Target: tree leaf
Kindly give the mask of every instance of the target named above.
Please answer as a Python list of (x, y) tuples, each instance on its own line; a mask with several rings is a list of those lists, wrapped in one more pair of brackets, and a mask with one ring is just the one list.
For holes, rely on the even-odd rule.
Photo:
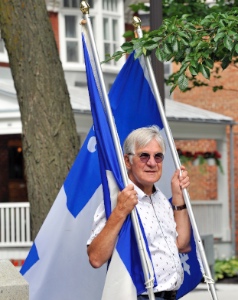
[(188, 80), (186, 76), (186, 75), (183, 74), (179, 76), (178, 81), (179, 88), (183, 91), (184, 90), (188, 87)]
[(214, 38), (214, 41), (217, 42), (217, 41), (225, 36), (225, 33), (224, 32), (220, 32), (222, 33), (218, 33)]
[(172, 45), (173, 51), (177, 52), (179, 48), (179, 45), (177, 40), (175, 40)]
[(158, 60), (162, 62), (164, 59), (164, 55), (161, 49), (158, 47), (156, 50), (155, 54)]
[(235, 47), (235, 50), (238, 55), (238, 42)]
[(194, 41), (193, 39), (190, 43), (191, 48), (192, 47), (196, 47), (199, 42), (200, 41), (196, 39)]
[(147, 53), (147, 49), (144, 47), (142, 47), (142, 52), (146, 57)]
[(134, 39), (132, 40), (133, 44), (133, 49), (135, 50), (143, 47), (144, 41), (145, 40), (139, 39)]
[(134, 32), (130, 30), (126, 31), (123, 35), (123, 37), (127, 38), (130, 37), (134, 37)]
[(134, 56), (135, 60), (136, 59), (142, 55), (143, 53), (142, 48), (141, 48), (137, 50), (136, 49)]
[(207, 79), (211, 78), (210, 77), (210, 70), (202, 64), (200, 64), (199, 67), (199, 72), (201, 72), (203, 76)]
[(155, 49), (158, 45), (157, 46), (157, 42), (153, 42), (152, 40), (148, 42), (147, 41), (144, 45), (144, 48), (148, 49), (146, 50), (151, 50)]
[(192, 75), (195, 76), (198, 74), (196, 70), (191, 66), (189, 66), (189, 70)]
[(178, 31), (177, 34), (181, 37), (185, 38), (185, 39), (189, 40), (189, 35), (186, 33), (182, 31)]
[(171, 54), (172, 52), (172, 50), (169, 44), (167, 43), (165, 43), (164, 46), (164, 52), (167, 54)]
[(232, 39), (228, 36), (226, 35), (224, 39), (224, 44), (227, 49), (231, 51), (233, 47), (233, 43)]
[(170, 90), (170, 95), (171, 95), (173, 91), (174, 91), (177, 86), (177, 84), (176, 84), (172, 85), (172, 86)]
[(222, 61), (222, 65), (221, 65), (223, 69), (226, 69), (227, 68), (231, 61), (230, 57), (227, 55), (227, 57), (226, 55)]
[(117, 61), (122, 57), (122, 53), (118, 54), (117, 54), (116, 58), (115, 56), (115, 61)]
[(152, 41), (157, 42), (162, 38), (159, 37), (156, 37), (152, 38)]
[(210, 69), (213, 69), (214, 64), (213, 60), (209, 59), (206, 59), (204, 62), (206, 66)]
[(190, 63), (190, 64), (193, 68), (197, 69), (198, 64), (197, 63), (195, 60), (191, 60)]
[(213, 86), (213, 88), (212, 88), (214, 92), (219, 91), (217, 90), (222, 90), (223, 88), (223, 86)]
[(122, 50), (127, 52), (128, 51), (132, 51), (133, 47), (134, 46), (130, 43), (132, 42), (127, 42), (125, 43), (121, 46)]
[(180, 42), (186, 46), (190, 45), (189, 44), (189, 40), (188, 40), (184, 38), (180, 38)]
[(202, 41), (200, 42), (199, 42), (196, 48), (197, 50), (206, 49), (210, 46), (209, 45), (207, 42)]

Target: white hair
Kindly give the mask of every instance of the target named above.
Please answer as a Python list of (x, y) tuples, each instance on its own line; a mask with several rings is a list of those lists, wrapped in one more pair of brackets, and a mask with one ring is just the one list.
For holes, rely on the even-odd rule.
[(161, 148), (163, 155), (165, 152), (165, 145), (163, 137), (161, 136), (159, 127), (155, 125), (152, 126), (139, 128), (131, 132), (127, 137), (124, 142), (123, 148), (124, 154), (134, 154), (135, 152), (135, 148), (141, 148), (146, 146), (150, 141), (154, 139), (157, 141)]

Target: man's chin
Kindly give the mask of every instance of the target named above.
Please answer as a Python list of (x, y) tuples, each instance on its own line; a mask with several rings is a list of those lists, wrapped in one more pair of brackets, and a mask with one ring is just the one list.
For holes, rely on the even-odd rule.
[(155, 174), (149, 174), (151, 173), (147, 174), (146, 182), (147, 180), (149, 184), (150, 183), (154, 183), (157, 182), (160, 178), (162, 176), (158, 176), (158, 173), (157, 175)]

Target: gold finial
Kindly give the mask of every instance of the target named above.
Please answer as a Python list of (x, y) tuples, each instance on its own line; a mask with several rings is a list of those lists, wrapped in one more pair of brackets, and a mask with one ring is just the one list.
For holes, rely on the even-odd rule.
[(86, 1), (82, 1), (80, 5), (80, 10), (81, 10), (83, 14), (89, 14), (89, 10), (90, 6), (89, 5)]
[(136, 28), (141, 28), (141, 19), (139, 18), (140, 17), (134, 16), (132, 21), (132, 25)]

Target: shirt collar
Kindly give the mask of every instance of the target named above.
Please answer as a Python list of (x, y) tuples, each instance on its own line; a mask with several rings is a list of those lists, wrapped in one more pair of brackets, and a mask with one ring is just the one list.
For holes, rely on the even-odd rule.
[[(129, 183), (133, 184), (138, 195), (141, 200), (144, 196), (149, 196), (147, 195), (134, 183), (129, 179)], [(157, 193), (159, 189), (154, 185), (153, 191), (152, 195), (153, 195)]]

